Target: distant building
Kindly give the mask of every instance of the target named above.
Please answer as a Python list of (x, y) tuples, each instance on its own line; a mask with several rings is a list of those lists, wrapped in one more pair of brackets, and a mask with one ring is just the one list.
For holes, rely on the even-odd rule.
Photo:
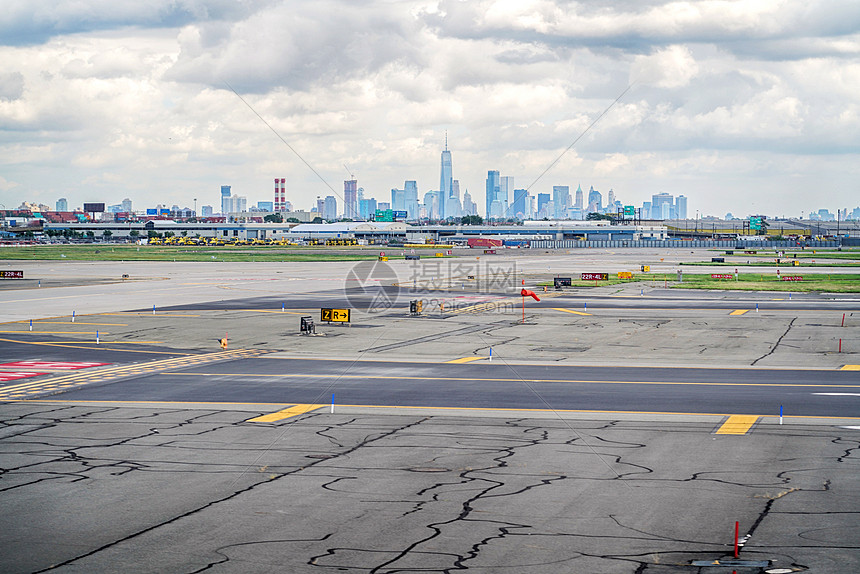
[(494, 203), (498, 202), (498, 197), (500, 193), (500, 178), (499, 171), (495, 170), (489, 170), (486, 181), (485, 194), (486, 204), (485, 202), (486, 218), (489, 219), (495, 216), (492, 213)]
[(577, 208), (581, 210), (585, 207), (584, 204), (584, 196), (583, 198), (584, 193), (579, 183), (577, 189), (575, 193), (575, 201), (573, 207)]
[(364, 220), (367, 221), (371, 220), (372, 216), (374, 216), (377, 208), (377, 202), (375, 198), (371, 198), (367, 199), (359, 199), (359, 217)]
[(201, 208), (201, 213), (202, 217), (206, 218), (207, 217), (212, 217), (214, 213), (213, 206), (209, 205), (203, 205)]
[(675, 219), (687, 219), (687, 198), (683, 195), (679, 195), (675, 200)]
[(477, 215), (477, 205), (473, 201), (470, 194), (467, 189), (463, 196), (462, 208), (463, 216), (472, 215)]
[(445, 148), (441, 153), (440, 186), (438, 202), (440, 210), (439, 217), (443, 218), (453, 215), (445, 212), (448, 204), (448, 199), (452, 197), (453, 185), (452, 162), (452, 157), (447, 145), (447, 134), (446, 132), (445, 143)]
[(133, 201), (128, 198), (122, 199), (121, 206), (122, 207), (121, 211), (127, 213), (132, 213), (133, 209), (132, 208), (132, 202)]
[(418, 191), (417, 182), (414, 180), (407, 180), (404, 184), (404, 206), (402, 210), (407, 211), (407, 220), (413, 220), (418, 218)]
[(674, 198), (670, 193), (662, 192), (652, 196), (651, 209), (651, 219), (670, 219), (673, 214), (674, 208)]
[(357, 179), (344, 180), (344, 218), (355, 219), (359, 217), (358, 209), (357, 186)]
[(387, 202), (377, 202), (377, 209), (385, 211), (386, 210), (392, 209), (391, 204)]
[(274, 201), (272, 202), (272, 208), (267, 211), (276, 211), (281, 212), (287, 210), (285, 203), (286, 203), (285, 196), (285, 178), (274, 178)]
[(221, 213), (224, 215), (230, 213), (231, 203), (230, 204), (231, 190), (231, 186), (227, 185), (221, 185)]
[(550, 201), (550, 194), (546, 193), (539, 193), (537, 196), (537, 216), (539, 219), (548, 218), (550, 214), (547, 213), (546, 206)]
[(335, 221), (338, 219), (337, 206), (337, 199), (333, 196), (326, 196), (323, 206), (323, 219), (330, 221)]
[(258, 201), (257, 206), (257, 210), (265, 212), (274, 212), (274, 202)]
[(514, 198), (509, 211), (509, 217), (522, 220), (531, 219), (531, 215), (530, 211), (531, 201), (530, 197), (526, 189), (516, 189), (512, 192)]
[(587, 211), (590, 213), (598, 213), (602, 211), (602, 194), (591, 186), (588, 195), (588, 204)]
[(570, 204), (570, 195), (569, 186), (553, 186), (553, 195), (552, 199), (554, 211), (550, 217), (554, 219), (561, 219), (565, 218), (565, 213)]
[(61, 212), (67, 212), (68, 210), (68, 202), (66, 198), (61, 198), (56, 201), (56, 211)]

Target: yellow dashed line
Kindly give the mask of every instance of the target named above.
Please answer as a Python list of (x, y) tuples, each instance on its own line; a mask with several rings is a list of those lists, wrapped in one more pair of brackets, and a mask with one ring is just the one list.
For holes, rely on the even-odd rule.
[(744, 435), (748, 433), (760, 417), (756, 415), (731, 415), (715, 432), (715, 434), (732, 435)]
[(555, 310), (568, 313), (580, 315), (585, 316), (591, 316), (592, 314), (590, 313), (578, 311), (562, 308), (552, 308)]
[[(36, 335), (49, 334), (67, 334), (88, 335), (95, 336), (95, 332), (75, 331), (33, 331), (11, 330), (0, 330), (0, 333), (21, 334), (29, 334), (31, 333)], [(100, 332), (100, 334), (110, 334), (107, 332)]]
[(275, 422), (296, 416), (301, 415), (326, 406), (323, 404), (296, 404), (294, 406), (272, 413), (250, 419), (246, 422)]
[(485, 357), (474, 356), (470, 357), (466, 357), (448, 361), (445, 363), (452, 364), (457, 364), (468, 363), (470, 362), (484, 359)]

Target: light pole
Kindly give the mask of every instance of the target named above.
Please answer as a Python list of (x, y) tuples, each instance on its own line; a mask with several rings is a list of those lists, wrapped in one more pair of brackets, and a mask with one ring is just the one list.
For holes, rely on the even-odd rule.
[(197, 200), (198, 199), (194, 198), (194, 208), (193, 215), (196, 219), (197, 215), (196, 211), (197, 209)]

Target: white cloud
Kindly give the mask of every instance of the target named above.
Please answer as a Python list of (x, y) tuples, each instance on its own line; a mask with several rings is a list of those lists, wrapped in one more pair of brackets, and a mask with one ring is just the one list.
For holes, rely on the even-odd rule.
[[(638, 203), (659, 190), (686, 194), (703, 212), (743, 211), (731, 205), (773, 188), (795, 189), (799, 182), (816, 181), (845, 203), (855, 199), (860, 136), (860, 58), (860, 10), (849, 3), (747, 2), (714, 1), (581, 3), (559, 0), (440, 2), (259, 1), (52, 2), (12, 2), (0, 19), (0, 121), (0, 174), (19, 185), (1, 190), (4, 197), (51, 202), (61, 195), (78, 202), (101, 194), (109, 204), (130, 195), (138, 207), (157, 202), (215, 204), (221, 183), (254, 201), (268, 199), (270, 178), (286, 176), (293, 203), (307, 209), (316, 195), (331, 193), (238, 97), (228, 90), (225, 81), (339, 191), (347, 163), (369, 195), (385, 201), (389, 189), (416, 178), (421, 193), (438, 186), (439, 152), (448, 129), (455, 175), (480, 203), (487, 169), (498, 169), (527, 186), (598, 117), (633, 78), (637, 84), (531, 191), (546, 192), (554, 183), (612, 188), (625, 203)], [(788, 193), (777, 199), (800, 208), (804, 195)]]

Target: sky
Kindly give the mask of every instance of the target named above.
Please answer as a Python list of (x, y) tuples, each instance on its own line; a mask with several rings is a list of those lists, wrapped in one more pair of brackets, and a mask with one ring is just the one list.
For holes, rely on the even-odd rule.
[(137, 211), (160, 204), (220, 208), (220, 185), (228, 185), (250, 203), (273, 200), (274, 178), (286, 178), (287, 199), (298, 209), (311, 210), (317, 196), (342, 196), (343, 181), (354, 175), (367, 196), (384, 201), (407, 180), (417, 180), (420, 195), (440, 188), (440, 154), (447, 136), (455, 177), (483, 211), (486, 171), (497, 170), (534, 194), (551, 192), (553, 185), (592, 187), (637, 207), (660, 191), (688, 196), (688, 215), (791, 216), (860, 206), (860, 1), (703, 1), (615, 0), (611, 1), (477, 0), (404, 1), (381, 0), (4, 0), (0, 18), (0, 207), (13, 208), (25, 201), (54, 205), (63, 196), (72, 208), (89, 201), (116, 204), (129, 197)]

